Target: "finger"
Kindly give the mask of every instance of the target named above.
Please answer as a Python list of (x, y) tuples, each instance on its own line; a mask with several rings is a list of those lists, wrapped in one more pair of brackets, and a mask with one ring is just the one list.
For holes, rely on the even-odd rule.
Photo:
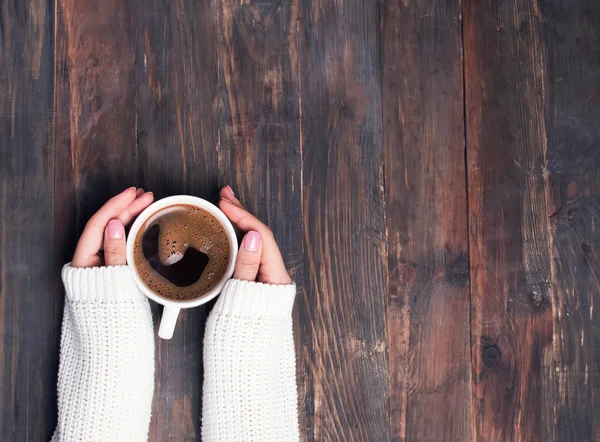
[(136, 194), (136, 198), (142, 195), (143, 193), (144, 195), (144, 189), (140, 187), (140, 188), (137, 189)]
[(152, 192), (148, 192), (139, 196), (128, 206), (119, 214), (118, 218), (125, 227), (146, 208), (154, 201), (154, 197)]
[(241, 206), (230, 201), (231, 200), (222, 199), (219, 203), (220, 208), (231, 221), (244, 231), (257, 230), (262, 236), (265, 241), (273, 236), (271, 230), (263, 223)]
[(260, 266), (262, 247), (262, 239), (260, 233), (256, 231), (250, 231), (244, 237), (236, 259), (234, 274), (235, 279), (250, 281), (256, 281)]
[(104, 258), (106, 266), (122, 265), (126, 265), (126, 243), (124, 227), (122, 223), (117, 218), (109, 221), (105, 229), (104, 236)]
[[(154, 197), (152, 192), (148, 192), (138, 195), (134, 201), (125, 209), (119, 214), (118, 218), (124, 226), (129, 225), (133, 220), (136, 217), (147, 207), (154, 201)], [(101, 245), (100, 249), (103, 250), (103, 245)], [(136, 194), (140, 192), (136, 192)]]
[(220, 194), (220, 198), (224, 200), (228, 201), (237, 206), (241, 208), (243, 208), (242, 204), (236, 196), (231, 186), (227, 185), (221, 189)]
[(261, 261), (259, 270), (258, 279), (261, 282), (276, 284), (286, 284), (291, 282), (280, 252), (272, 232), (268, 227), (255, 217), (244, 209), (226, 200), (221, 200), (219, 204), (220, 208), (231, 221), (244, 231), (256, 231), (260, 233), (262, 240), (262, 246)]
[(105, 228), (108, 222), (113, 218), (117, 218), (121, 212), (131, 204), (135, 198), (136, 192), (133, 186), (112, 198), (88, 221), (77, 245), (71, 266), (76, 267), (88, 267), (97, 266), (101, 263), (96, 255), (101, 247)]

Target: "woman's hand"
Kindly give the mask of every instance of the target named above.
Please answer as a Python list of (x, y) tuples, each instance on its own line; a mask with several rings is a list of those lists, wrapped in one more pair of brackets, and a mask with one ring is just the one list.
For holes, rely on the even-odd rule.
[(235, 265), (234, 279), (255, 281), (272, 284), (288, 284), (292, 282), (284, 263), (282, 257), (271, 230), (255, 217), (246, 211), (229, 186), (225, 186), (220, 193), (221, 200), (219, 206), (226, 216), (243, 231), (247, 232), (242, 241)]
[[(110, 199), (87, 223), (79, 241), (72, 262), (72, 267), (92, 267), (104, 265), (126, 265), (126, 251), (125, 226), (154, 201), (153, 193), (132, 187)], [(281, 254), (270, 229), (255, 217), (245, 210), (230, 188), (226, 186), (221, 191), (221, 200), (219, 206), (226, 216), (242, 230), (247, 232), (242, 242), (236, 261), (234, 278), (273, 284), (290, 284), (291, 279), (285, 267)], [(104, 263), (99, 253), (103, 249)]]
[[(95, 267), (103, 265), (109, 266), (126, 264), (126, 248), (125, 227), (138, 215), (153, 202), (154, 198), (152, 192), (145, 192), (140, 188), (131, 187), (110, 199), (88, 222), (78, 242), (71, 266), (76, 267)], [(99, 253), (103, 250), (104, 261)]]

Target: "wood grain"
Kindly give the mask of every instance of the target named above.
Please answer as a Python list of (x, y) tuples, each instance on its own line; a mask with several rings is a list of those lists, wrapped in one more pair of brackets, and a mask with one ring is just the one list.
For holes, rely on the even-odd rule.
[[(248, 209), (272, 228), (287, 267), (300, 293), (303, 282), (302, 213), (301, 202), (302, 190), (300, 136), (300, 112), (298, 96), (297, 57), (297, 3), (290, 0), (279, 1), (271, 0), (241, 2), (226, 0), (222, 4), (219, 38), (219, 148), (221, 176), (233, 186), (238, 196)], [(307, 299), (298, 299), (295, 315), (295, 330), (298, 351), (307, 348), (309, 338), (302, 328)], [(302, 408), (306, 401), (306, 368), (299, 363), (298, 368), (301, 434), (305, 426), (306, 414)]]
[(311, 413), (303, 429), (308, 440), (389, 441), (386, 315), (386, 241), (385, 236), (381, 118), (379, 5), (375, 2), (341, 2), (330, 0), (301, 0), (299, 5), (299, 63), (301, 74), (300, 92), (302, 119), (301, 143), (303, 159), (303, 196), (305, 288), (301, 300), (306, 306), (304, 327), (311, 332), (311, 342), (303, 357), (309, 372), (305, 410)]
[(53, 286), (55, 278), (53, 248), (53, 202), (54, 156), (52, 118), (53, 96), (53, 54), (54, 2), (29, 0), (17, 2), (0, 2), (0, 365), (0, 441), (49, 440), (56, 420), (56, 366), (58, 358), (53, 343), (57, 330), (53, 328), (54, 314)]
[[(594, 0), (544, 1), (441, 0), (403, 1), (299, 0), (141, 1), (5, 0), (0, 9), (0, 441), (49, 441), (55, 425), (58, 355), (63, 299), (59, 270), (70, 259), (85, 222), (112, 195), (136, 183), (155, 192), (157, 198), (184, 192), (217, 201), (219, 187), (230, 183), (246, 206), (272, 227), (299, 291), (295, 313), (301, 435), (306, 441), (600, 441), (600, 322), (599, 311), (600, 127), (600, 3)], [(173, 341), (157, 341), (157, 375), (150, 440), (193, 441), (201, 439), (202, 342), (208, 306), (182, 313)], [(157, 325), (161, 310), (153, 306)]]
[(552, 237), (552, 273), (554, 330), (553, 341), (555, 364), (555, 438), (559, 441), (600, 441), (600, 352), (600, 318), (597, 307), (600, 303), (600, 234), (597, 226), (600, 219), (600, 96), (598, 76), (600, 72), (600, 3), (593, 1), (574, 1), (565, 3), (549, 2), (541, 7), (542, 27), (547, 56), (546, 77), (547, 114), (546, 118), (547, 152), (548, 207)]
[[(111, 197), (129, 187), (137, 184), (137, 150), (135, 132), (135, 35), (132, 28), (133, 18), (132, 3), (119, 0), (81, 2), (70, 0), (58, 0), (56, 4), (55, 49), (55, 159), (56, 163), (54, 208), (55, 230), (55, 324), (55, 347), (58, 353), (64, 298), (64, 290), (60, 276), (61, 266), (71, 261), (77, 241), (90, 217)], [(57, 359), (55, 370), (59, 369)]]
[[(223, 0), (220, 4), (218, 42), (218, 96), (216, 106), (218, 117), (218, 152), (220, 181), (231, 185), (245, 206), (272, 229), (287, 267), (300, 293), (303, 285), (302, 208), (301, 203), (302, 189), (300, 137), (300, 108), (298, 96), (297, 35), (298, 5), (294, 0), (255, 0), (243, 1)], [(303, 328), (304, 316), (309, 300), (298, 297), (295, 315), (295, 332), (298, 352), (309, 349), (309, 336)], [(301, 434), (305, 432), (307, 411), (303, 407), (311, 401), (306, 396), (306, 369), (299, 361), (298, 374)]]
[[(460, 5), (458, 1), (401, 2), (386, 1), (382, 16), (382, 96), (387, 230), (389, 241), (388, 309), (387, 314), (389, 352), (390, 418), (393, 439), (399, 441), (471, 441), (469, 299), (469, 284), (466, 187), (464, 160), (463, 78)], [(431, 413), (434, 408), (444, 412)]]
[(296, 37), (297, 5), (291, 0), (252, 0), (243, 2), (225, 0), (221, 3), (219, 38), (219, 91), (217, 105), (219, 120), (219, 165), (222, 180), (231, 184), (246, 207), (272, 228), (292, 277), (301, 277), (302, 251), (300, 124), (299, 118), (298, 83), (296, 75)]
[(507, 441), (554, 440), (554, 407), (553, 373), (550, 239), (544, 170), (546, 165), (546, 111), (544, 74), (545, 54), (537, 4), (523, 1), (494, 2), (465, 1), (464, 6), (464, 33), (467, 160), (471, 287), (472, 378), (473, 436), (478, 441)]
[[(132, 29), (133, 17), (133, 4), (119, 0), (78, 2), (73, 0), (59, 0), (57, 4), (56, 29), (55, 127), (56, 133), (56, 189), (55, 208), (57, 252), (57, 273), (63, 264), (70, 261), (78, 238), (88, 220), (110, 197), (137, 183), (137, 152), (135, 128), (135, 95), (136, 91), (135, 60), (135, 34)], [(59, 281), (57, 291), (62, 299), (62, 286)]]

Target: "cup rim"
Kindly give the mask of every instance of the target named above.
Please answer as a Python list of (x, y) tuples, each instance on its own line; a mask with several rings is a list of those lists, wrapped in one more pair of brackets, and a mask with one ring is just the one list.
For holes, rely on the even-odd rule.
[[(136, 219), (132, 225), (128, 235), (126, 247), (127, 264), (130, 268), (133, 274), (136, 284), (143, 294), (154, 301), (164, 306), (170, 306), (178, 308), (190, 308), (205, 304), (215, 298), (222, 290), (227, 281), (233, 276), (238, 247), (237, 237), (234, 228), (230, 221), (220, 209), (215, 205), (208, 201), (198, 197), (189, 195), (176, 195), (163, 198), (156, 201), (145, 209)], [(208, 211), (219, 220), (225, 229), (230, 243), (230, 261), (224, 276), (221, 280), (212, 290), (198, 298), (187, 300), (176, 300), (166, 299), (157, 295), (145, 284), (137, 272), (134, 263), (134, 253), (135, 239), (140, 229), (146, 221), (155, 213), (169, 206), (183, 204), (192, 205)]]

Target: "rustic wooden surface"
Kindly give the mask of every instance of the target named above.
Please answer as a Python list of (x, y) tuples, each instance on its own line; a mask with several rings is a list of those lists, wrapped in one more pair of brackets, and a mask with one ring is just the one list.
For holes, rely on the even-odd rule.
[(302, 430), (308, 439), (350, 441), (389, 440), (386, 316), (385, 228), (384, 217), (382, 132), (381, 125), (380, 64), (378, 6), (376, 2), (337, 2), (333, 0), (311, 0), (299, 2), (298, 61), (301, 76), (299, 97), (302, 115), (301, 145), (303, 169), (303, 230), (305, 286), (299, 304), (306, 312), (302, 326), (309, 327), (311, 347), (302, 360), (311, 376), (305, 383), (309, 393), (305, 398), (310, 420)]
[(60, 331), (55, 321), (54, 281), (59, 279), (54, 267), (55, 236), (53, 231), (54, 181), (53, 97), (54, 68), (53, 53), (54, 8), (43, 1), (31, 1), (24, 10), (18, 2), (0, 2), (0, 398), (0, 439), (8, 441), (48, 440), (56, 421), (56, 389), (51, 387), (56, 383), (58, 358), (56, 345)]
[(541, 34), (546, 50), (545, 82), (547, 153), (547, 207), (551, 233), (553, 333), (552, 348), (554, 359), (553, 401), (555, 440), (600, 441), (600, 316), (597, 307), (600, 303), (600, 187), (600, 66), (600, 6), (592, 0), (578, 0), (561, 5), (557, 2), (546, 6), (542, 11)]
[(383, 76), (382, 83), (388, 254), (388, 305), (387, 310), (390, 393), (389, 410), (392, 439), (400, 441), (468, 441), (471, 437), (469, 326), (469, 285), (466, 186), (464, 157), (463, 74), (461, 50), (460, 2), (456, 0), (413, 2), (394, 0), (386, 3), (382, 14)]
[(536, 5), (529, 2), (508, 3), (469, 1), (464, 3), (465, 100), (470, 251), (472, 384), (473, 433), (477, 440), (553, 440), (553, 392), (554, 366), (552, 354), (551, 252), (547, 205), (545, 104), (544, 89), (545, 56), (541, 34), (541, 17)]
[[(1, 0), (0, 5), (0, 441), (48, 441), (56, 422), (56, 380), (63, 299), (59, 271), (69, 259), (86, 220), (109, 196), (132, 184), (142, 186), (160, 197), (184, 192), (215, 200), (220, 186), (229, 182), (246, 205), (272, 227), (299, 290), (294, 314), (297, 350), (300, 428), (305, 441), (600, 441), (600, 124), (600, 5), (597, 1), (477, 0), (277, 0), (147, 1)], [(157, 378), (150, 440), (200, 441), (203, 329), (210, 305), (184, 313), (172, 341), (157, 343)]]

